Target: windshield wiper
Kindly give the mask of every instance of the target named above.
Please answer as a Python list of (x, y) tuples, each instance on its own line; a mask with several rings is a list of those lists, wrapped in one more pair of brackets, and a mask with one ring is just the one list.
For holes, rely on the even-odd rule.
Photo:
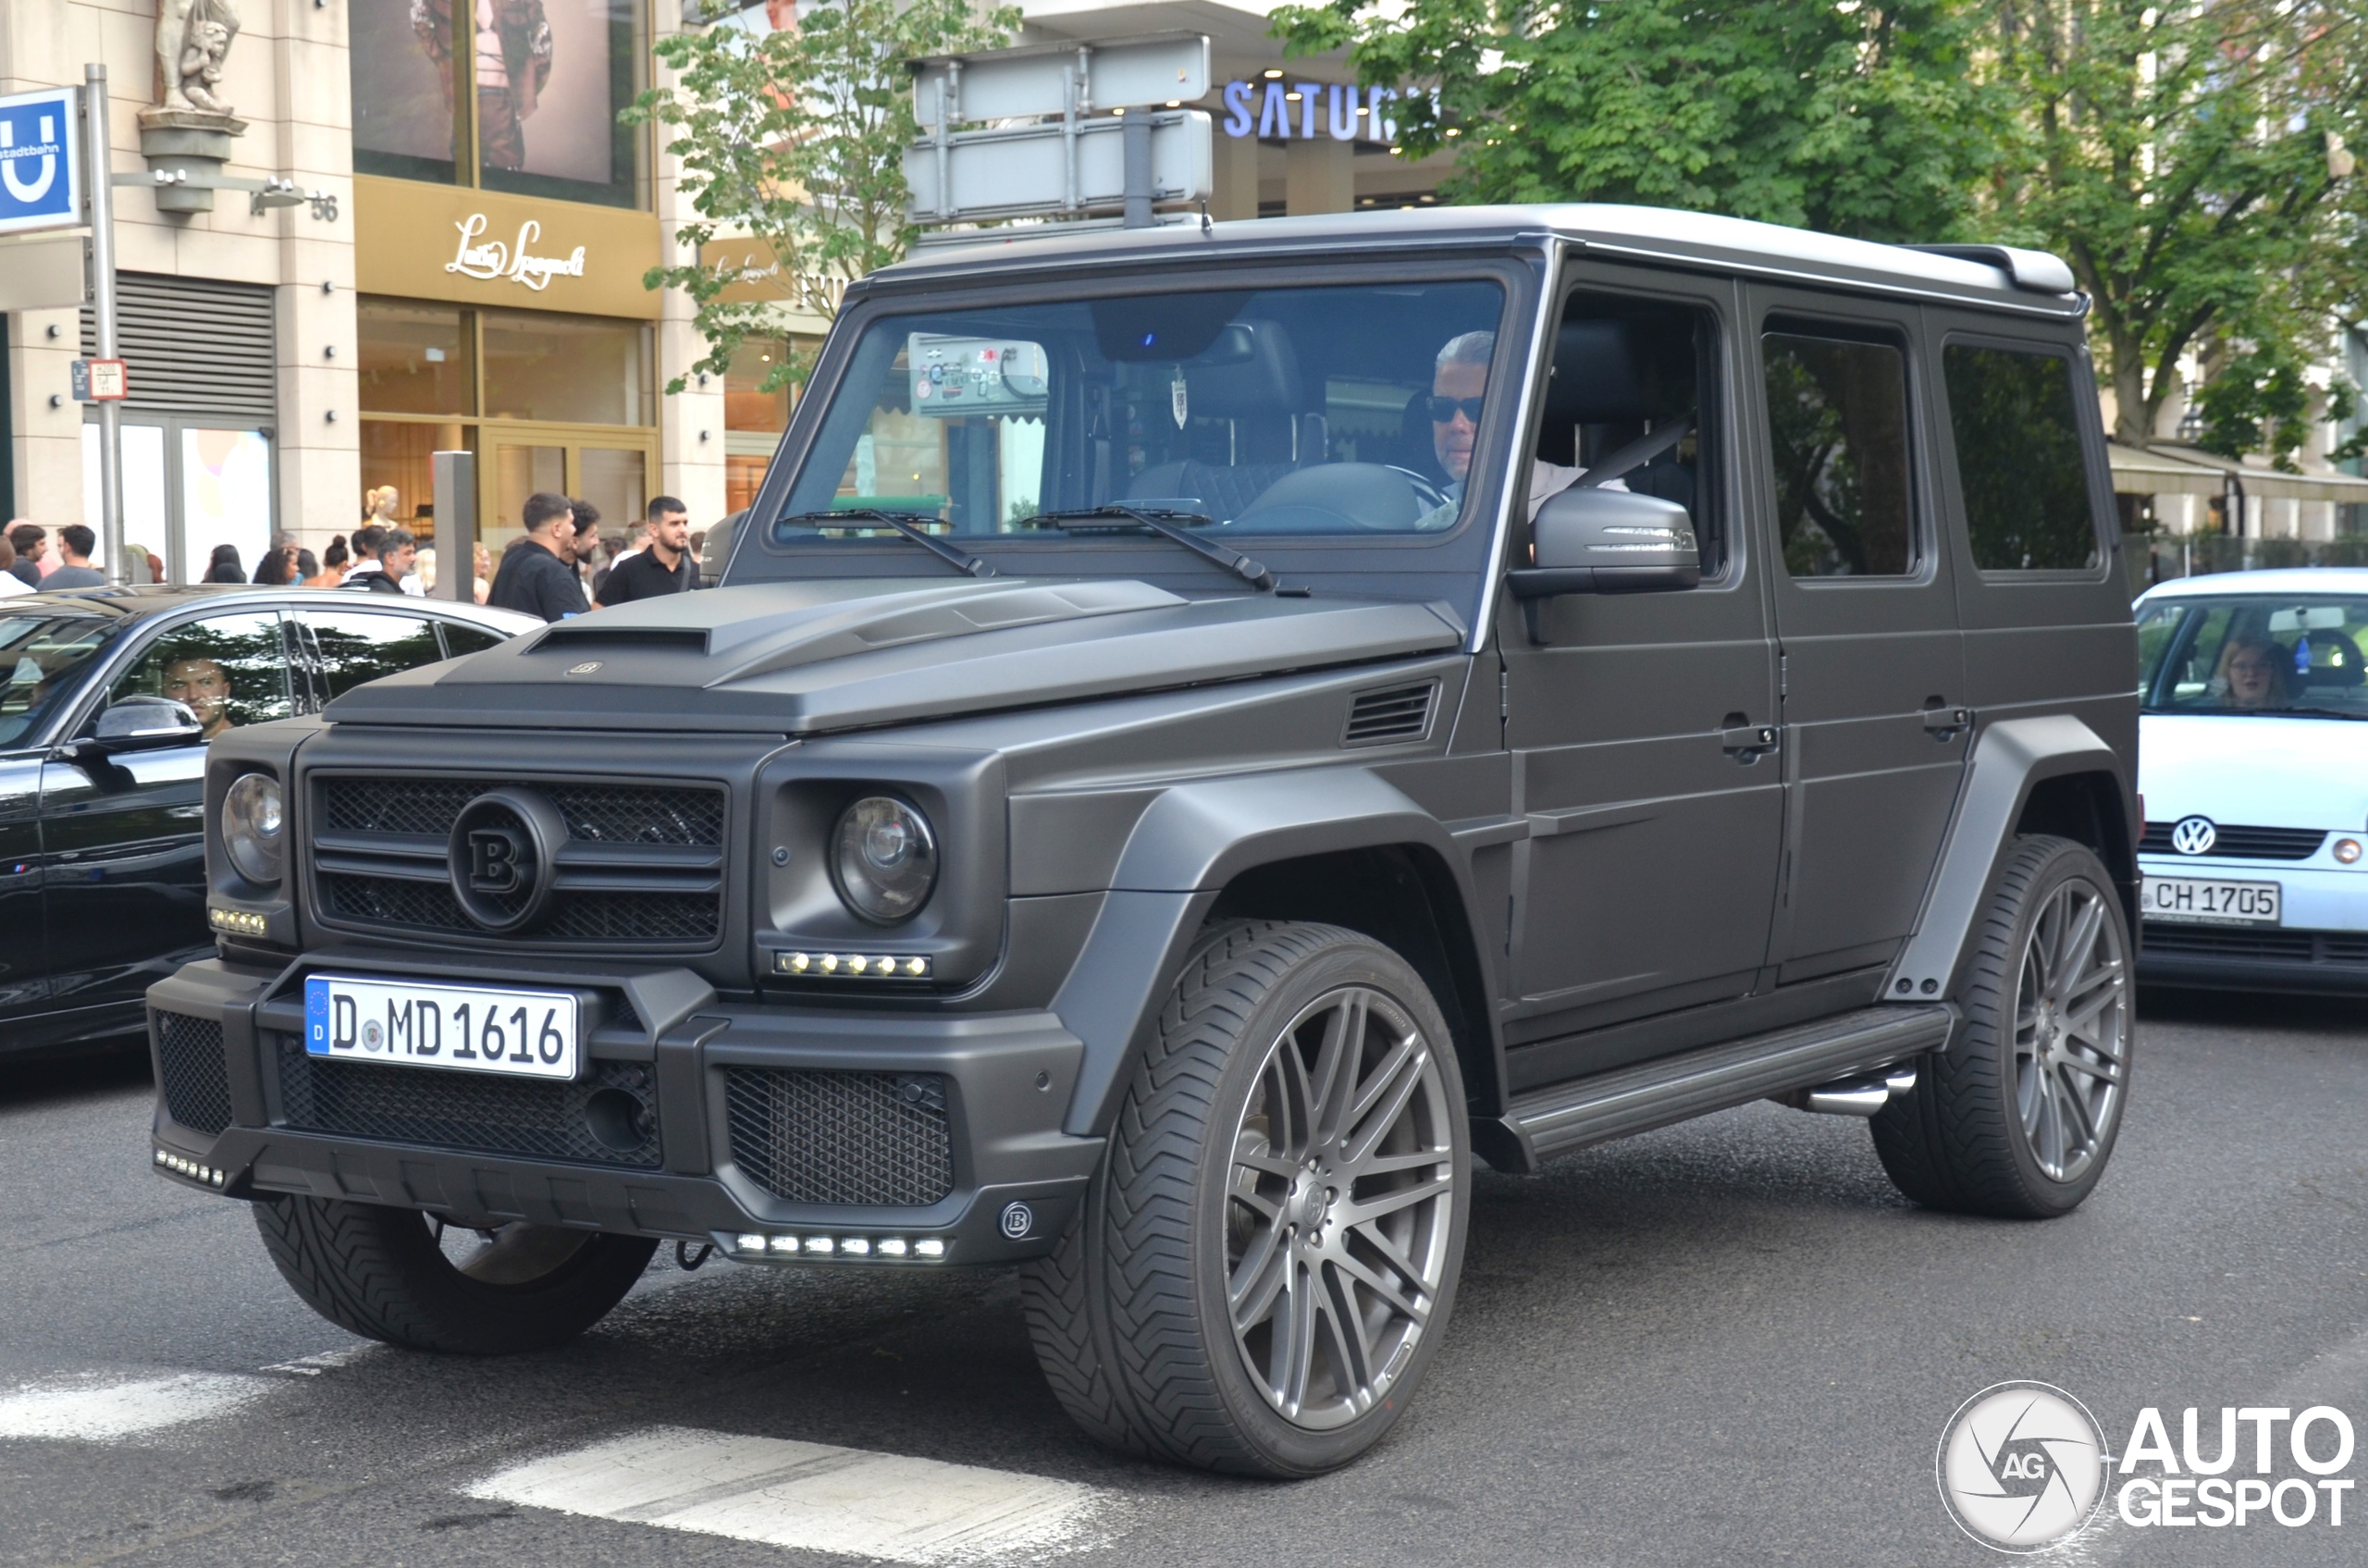
[(1203, 514), (1164, 508), (1133, 507), (1117, 502), (1089, 509), (1041, 512), (1018, 521), (1015, 526), (1056, 528), (1067, 532), (1125, 531), (1136, 526), (1177, 543), (1263, 591), (1272, 591), (1277, 586), (1276, 577), (1260, 562), (1241, 553), (1194, 536), (1180, 524), (1211, 524), (1213, 519)]
[(774, 526), (803, 525), (821, 531), (884, 525), (921, 546), (967, 574), (982, 579), (999, 575), (994, 566), (923, 530), (919, 524), (942, 521), (931, 513), (865, 508), (822, 512), (808, 512), (776, 518)]

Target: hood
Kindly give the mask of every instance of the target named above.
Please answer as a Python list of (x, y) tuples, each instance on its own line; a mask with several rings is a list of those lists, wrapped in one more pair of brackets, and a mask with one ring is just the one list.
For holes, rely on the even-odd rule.
[(2140, 719), (2140, 787), (2149, 819), (2161, 823), (2201, 813), (2216, 822), (2355, 832), (2368, 824), (2368, 722), (2149, 713)]
[(479, 654), (372, 682), (330, 703), (326, 713), (334, 722), (817, 733), (1437, 653), (1460, 646), (1463, 633), (1445, 605), (1255, 594), (1191, 600), (1139, 581), (1121, 579), (919, 580), (903, 578), (747, 585), (638, 601), (561, 623)]

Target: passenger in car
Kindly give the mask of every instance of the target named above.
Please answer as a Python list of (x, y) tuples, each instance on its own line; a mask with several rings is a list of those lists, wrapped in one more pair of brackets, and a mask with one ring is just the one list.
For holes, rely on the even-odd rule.
[(2282, 649), (2273, 640), (2256, 634), (2239, 633), (2231, 636), (2223, 646), (2214, 687), (2220, 694), (2223, 708), (2255, 711), (2285, 708), (2284, 672), (2286, 661)]
[(194, 656), (171, 660), (165, 668), (161, 695), (190, 707), (201, 725), (204, 738), (210, 740), (236, 723), (229, 706), (233, 685), (229, 674), (216, 659)]

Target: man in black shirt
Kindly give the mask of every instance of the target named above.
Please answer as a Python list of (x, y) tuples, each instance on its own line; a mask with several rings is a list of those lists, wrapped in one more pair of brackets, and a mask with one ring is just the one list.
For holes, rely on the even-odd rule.
[(521, 515), (528, 536), (512, 544), (504, 553), (488, 599), (489, 606), (532, 614), (552, 623), (588, 609), (572, 562), (573, 505), (567, 497), (540, 491), (527, 498)]
[(608, 573), (594, 609), (688, 590), (697, 585), (697, 567), (687, 549), (687, 515), (683, 501), (662, 495), (650, 501), (646, 548), (622, 558)]

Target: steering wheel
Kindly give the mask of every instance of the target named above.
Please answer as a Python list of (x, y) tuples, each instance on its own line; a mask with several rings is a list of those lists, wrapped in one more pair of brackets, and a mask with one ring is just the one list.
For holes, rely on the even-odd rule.
[(1420, 501), (1424, 512), (1427, 512), (1449, 504), (1452, 499), (1443, 489), (1423, 475), (1415, 471), (1393, 464), (1385, 466), (1406, 481)]

